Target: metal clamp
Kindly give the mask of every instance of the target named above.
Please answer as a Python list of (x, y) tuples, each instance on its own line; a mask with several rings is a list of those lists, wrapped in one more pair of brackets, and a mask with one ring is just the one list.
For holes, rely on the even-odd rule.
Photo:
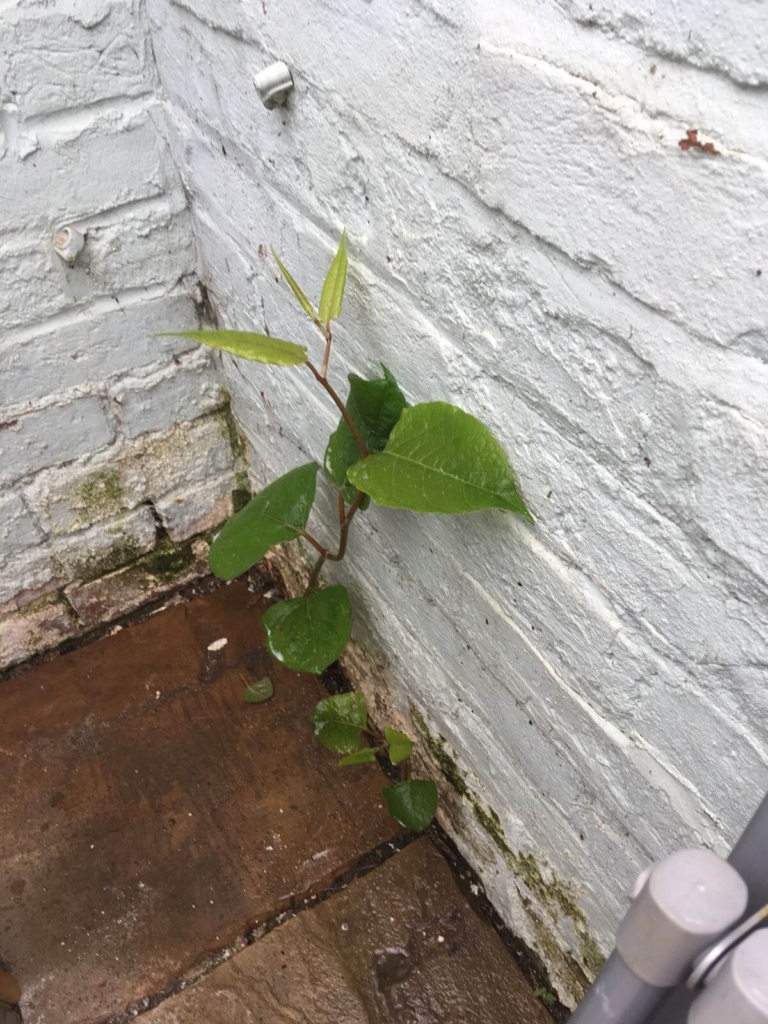
[(749, 935), (768, 920), (768, 905), (766, 905), (720, 939), (696, 961), (694, 968), (686, 982), (686, 987), (692, 992), (704, 986), (708, 975), (729, 953)]

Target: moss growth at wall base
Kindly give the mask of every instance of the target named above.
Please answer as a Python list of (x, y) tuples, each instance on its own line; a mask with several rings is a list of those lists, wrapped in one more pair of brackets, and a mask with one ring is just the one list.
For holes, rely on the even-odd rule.
[(108, 574), (140, 558), (145, 550), (132, 539), (118, 538), (108, 550), (85, 557), (74, 557), (52, 556), (51, 565), (55, 575), (63, 580), (86, 582)]
[[(411, 701), (409, 708), (414, 727), (446, 781), (458, 796), (470, 804), (474, 818), (489, 837), (509, 867), (533, 898), (521, 894), (521, 903), (531, 923), (538, 945), (550, 964), (555, 965), (562, 981), (576, 1001), (582, 997), (592, 978), (601, 970), (605, 960), (589, 929), (586, 917), (579, 906), (575, 890), (569, 883), (559, 879), (545, 861), (539, 862), (531, 852), (515, 851), (508, 844), (499, 814), (484, 804), (471, 789), (455, 758), (448, 752), (446, 737), (432, 735), (420, 710)], [(578, 943), (579, 963), (561, 946), (552, 928), (546, 924), (534, 905), (545, 909), (554, 924), (562, 914), (573, 923)]]
[(246, 453), (247, 454), (245, 437), (238, 427), (232, 412), (229, 392), (225, 390), (222, 395), (225, 402), (225, 408), (218, 414), (223, 434), (229, 444), (232, 451), (234, 463), (234, 488), (232, 492), (232, 500), (233, 514), (237, 513), (250, 501), (252, 494), (247, 469)]
[(435, 738), (429, 731), (419, 709), (411, 702), (409, 708), (412, 721), (421, 739), (439, 768), (443, 777), (457, 794), (462, 797), (469, 797), (470, 792), (457, 763), (446, 750), (447, 740), (443, 737)]
[(181, 545), (177, 545), (170, 541), (164, 541), (157, 548), (137, 559), (135, 566), (148, 574), (167, 581), (172, 580), (190, 567), (195, 560), (192, 539)]

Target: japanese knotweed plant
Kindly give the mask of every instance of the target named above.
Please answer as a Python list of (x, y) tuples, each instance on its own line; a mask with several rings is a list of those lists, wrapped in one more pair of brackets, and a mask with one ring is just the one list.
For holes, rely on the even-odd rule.
[[(197, 330), (177, 333), (244, 359), (286, 367), (306, 367), (337, 407), (341, 418), (325, 449), (323, 472), (338, 493), (338, 545), (335, 552), (306, 529), (315, 494), (319, 466), (315, 461), (293, 469), (267, 486), (227, 522), (213, 542), (209, 561), (214, 575), (229, 581), (255, 566), (272, 546), (302, 538), (318, 552), (304, 595), (272, 605), (262, 618), (271, 654), (290, 669), (320, 674), (341, 655), (351, 635), (352, 615), (349, 594), (343, 585), (322, 586), (320, 574), (326, 561), (340, 562), (346, 554), (350, 528), (357, 515), (373, 504), (425, 513), (460, 514), (495, 508), (508, 510), (532, 521), (502, 447), (480, 421), (451, 404), (440, 401), (409, 405), (392, 374), (382, 365), (382, 376), (367, 380), (350, 373), (348, 398), (344, 402), (327, 378), (332, 346), (332, 322), (340, 317), (347, 273), (346, 231), (323, 284), (317, 311), (274, 252), (281, 273), (305, 313), (324, 337), (324, 350), (319, 370), (303, 345), (259, 333), (224, 330)], [(341, 767), (373, 762), (382, 754), (401, 767), (401, 782), (386, 786), (383, 792), (390, 814), (404, 826), (418, 831), (428, 826), (438, 806), (435, 782), (410, 778), (411, 739), (395, 729), (374, 730), (369, 723), (365, 697), (358, 693), (344, 693), (321, 700), (312, 717), (316, 737), (330, 750), (344, 755), (338, 763)], [(271, 696), (272, 686), (266, 678), (246, 687), (246, 701), (257, 703)]]

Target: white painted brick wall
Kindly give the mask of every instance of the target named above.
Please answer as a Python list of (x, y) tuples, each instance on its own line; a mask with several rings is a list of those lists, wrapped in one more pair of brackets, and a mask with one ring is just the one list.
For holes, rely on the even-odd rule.
[[(261, 328), (302, 341), (312, 337), (265, 252), (274, 244), (308, 292), (316, 296), (342, 224), (350, 233), (351, 268), (333, 375), (341, 387), (345, 368), (366, 373), (383, 358), (413, 401), (445, 397), (483, 418), (508, 448), (537, 521), (535, 529), (500, 513), (445, 520), (376, 509), (357, 523), (348, 561), (334, 573), (355, 592), (356, 634), (383, 667), (376, 688), (403, 715), (412, 699), (463, 773), (469, 794), (444, 801), (446, 820), (504, 916), (549, 962), (563, 997), (572, 1001), (580, 984), (574, 960), (589, 974), (595, 964), (593, 938), (607, 951), (630, 881), (641, 866), (681, 845), (704, 843), (726, 852), (768, 784), (765, 668), (768, 663), (768, 532), (766, 526), (768, 395), (768, 6), (756, 0), (731, 5), (698, 0), (670, 6), (656, 0), (373, 0), (265, 0), (148, 0), (158, 67), (170, 104), (169, 139), (191, 201), (203, 275), (228, 326)], [(225, 374), (260, 483), (321, 452), (336, 416), (307, 373), (226, 361)], [(287, 110), (266, 113), (253, 91), (252, 75), (275, 58), (291, 65), (297, 87)], [(678, 148), (690, 128), (715, 145), (719, 157)], [(583, 915), (565, 910), (561, 886), (570, 886)], [(333, 534), (333, 507), (326, 494), (318, 517)]]
[[(210, 358), (184, 339), (151, 338), (149, 334), (197, 323), (195, 245), (187, 201), (162, 130), (163, 111), (143, 0), (17, 0), (3, 3), (0, 64), (0, 668), (94, 623), (76, 618), (73, 608), (81, 584), (154, 549), (164, 532), (178, 543), (214, 526), (229, 513), (235, 472), (227, 422), (218, 411), (225, 400)], [(86, 246), (71, 268), (53, 252), (52, 236), (66, 224), (86, 235)]]

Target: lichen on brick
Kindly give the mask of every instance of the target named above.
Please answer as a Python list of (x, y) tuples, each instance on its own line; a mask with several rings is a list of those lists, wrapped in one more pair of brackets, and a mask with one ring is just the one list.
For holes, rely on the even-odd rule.
[(76, 492), (72, 507), (76, 515), (75, 525), (87, 525), (98, 520), (109, 518), (118, 514), (124, 509), (124, 489), (119, 471), (113, 468), (98, 471), (85, 479), (79, 486)]

